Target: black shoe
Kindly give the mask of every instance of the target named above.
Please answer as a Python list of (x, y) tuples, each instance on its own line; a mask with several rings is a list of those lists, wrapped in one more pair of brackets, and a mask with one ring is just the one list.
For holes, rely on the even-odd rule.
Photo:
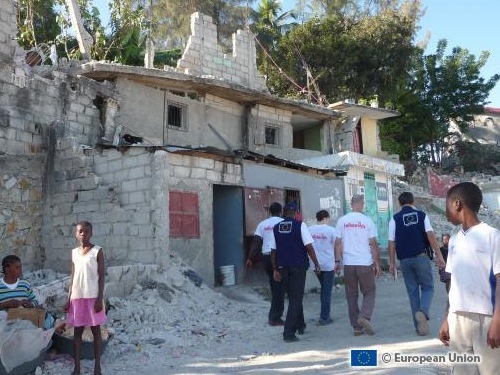
[(289, 337), (284, 337), (284, 341), (287, 342), (295, 342), (300, 341), (298, 337), (294, 335), (295, 336)]
[(298, 329), (297, 332), (299, 335), (303, 335), (305, 332), (305, 327)]

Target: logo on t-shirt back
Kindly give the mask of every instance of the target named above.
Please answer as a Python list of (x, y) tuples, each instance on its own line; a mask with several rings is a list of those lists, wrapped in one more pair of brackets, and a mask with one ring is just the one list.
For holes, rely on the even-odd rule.
[(405, 226), (409, 226), (418, 224), (418, 214), (415, 212), (411, 212), (413, 213), (408, 213), (403, 215), (403, 223)]
[(316, 240), (326, 240), (329, 238), (324, 234), (312, 234), (313, 239)]
[(283, 221), (279, 223), (278, 228), (278, 232), (281, 233), (286, 234), (291, 233), (292, 227), (292, 222), (288, 221)]
[(365, 224), (362, 224), (364, 223), (357, 221), (359, 222), (349, 222), (344, 224), (344, 228), (347, 229), (359, 228), (364, 229), (366, 228)]

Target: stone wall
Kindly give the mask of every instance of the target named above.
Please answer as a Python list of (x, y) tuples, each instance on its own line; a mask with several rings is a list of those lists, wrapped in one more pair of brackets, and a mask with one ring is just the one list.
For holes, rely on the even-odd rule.
[(177, 70), (185, 73), (200, 76), (211, 76), (231, 82), (259, 91), (268, 92), (264, 79), (257, 71), (255, 42), (252, 33), (248, 31), (238, 30), (233, 36), (233, 48), (232, 55), (228, 55), (222, 51), (222, 47), (217, 43), (217, 29), (210, 16), (205, 15), (197, 12), (191, 15), (191, 36), (190, 36), (182, 57), (178, 62), (177, 66)]
[(0, 164), (2, 173), (0, 179), (0, 257), (13, 253), (20, 256), (26, 269), (44, 267), (46, 249), (41, 243), (44, 199), (51, 186), (44, 176), (54, 170), (50, 161), (54, 158), (56, 146), (67, 137), (71, 137), (75, 144), (89, 144), (95, 141), (100, 132), (99, 111), (93, 104), (96, 93), (63, 73), (54, 71), (49, 67), (40, 67), (32, 68), (21, 64), (16, 65), (10, 64), (0, 65)]
[[(44, 253), (39, 241), (42, 222), (41, 208), (42, 204), (42, 179), (44, 167), (44, 158), (38, 155), (27, 156), (22, 158), (14, 155), (0, 155), (0, 259), (9, 254), (20, 256), (27, 267), (43, 265)], [(0, 125), (0, 134), (2, 129)]]

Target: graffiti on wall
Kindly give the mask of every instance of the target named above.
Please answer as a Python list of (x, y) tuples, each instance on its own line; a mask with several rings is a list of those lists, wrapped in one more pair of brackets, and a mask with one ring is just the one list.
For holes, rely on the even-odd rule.
[(330, 216), (332, 222), (337, 220), (343, 213), (343, 198), (342, 200), (340, 189), (335, 188), (332, 196), (329, 196), (320, 198), (320, 209), (326, 210), (329, 212)]

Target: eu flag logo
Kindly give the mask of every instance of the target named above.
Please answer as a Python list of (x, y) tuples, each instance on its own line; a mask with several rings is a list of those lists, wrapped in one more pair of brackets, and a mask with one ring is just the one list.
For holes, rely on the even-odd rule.
[(351, 366), (356, 367), (360, 366), (375, 367), (377, 366), (377, 350), (351, 350)]

